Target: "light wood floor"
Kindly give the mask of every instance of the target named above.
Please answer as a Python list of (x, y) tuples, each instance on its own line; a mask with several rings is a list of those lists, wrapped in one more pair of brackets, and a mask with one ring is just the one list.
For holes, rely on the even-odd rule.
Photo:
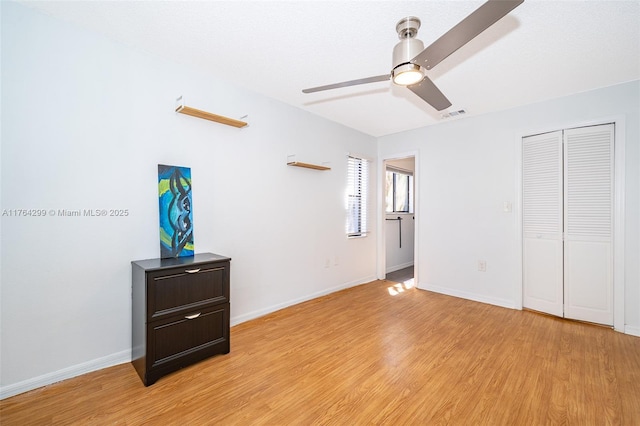
[(218, 356), (165, 377), (146, 389), (130, 364), (116, 366), (0, 401), (0, 422), (3, 426), (48, 424), (257, 425), (439, 425), (525, 425), (562, 424), (579, 425), (640, 425), (640, 338), (618, 333), (606, 328), (482, 304), (397, 285), (388, 281), (378, 281), (306, 302), (231, 328), (231, 354)]

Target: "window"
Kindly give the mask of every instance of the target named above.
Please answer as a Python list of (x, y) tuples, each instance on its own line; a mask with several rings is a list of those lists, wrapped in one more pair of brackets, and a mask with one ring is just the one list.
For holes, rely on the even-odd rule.
[(411, 172), (398, 170), (398, 169), (387, 168), (386, 173), (386, 192), (385, 196), (386, 202), (386, 212), (389, 213), (401, 212), (408, 213), (413, 213), (413, 176)]
[(349, 155), (348, 160), (347, 204), (347, 227), (346, 231), (348, 237), (357, 237), (364, 236), (368, 233), (367, 214), (367, 203), (369, 166), (367, 160)]

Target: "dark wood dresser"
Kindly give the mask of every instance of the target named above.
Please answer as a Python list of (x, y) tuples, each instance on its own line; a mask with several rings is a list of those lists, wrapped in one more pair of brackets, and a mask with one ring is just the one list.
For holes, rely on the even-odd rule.
[(132, 261), (132, 362), (146, 387), (157, 381), (160, 377), (213, 355), (230, 353), (230, 258), (210, 253), (203, 253), (188, 257)]

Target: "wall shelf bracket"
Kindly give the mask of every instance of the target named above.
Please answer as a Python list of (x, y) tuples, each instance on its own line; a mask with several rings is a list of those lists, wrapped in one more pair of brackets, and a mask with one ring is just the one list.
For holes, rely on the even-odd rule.
[[(188, 115), (212, 121), (231, 126), (239, 128), (243, 128), (249, 124), (247, 122), (211, 113), (194, 108), (184, 105), (184, 100), (182, 95), (176, 101), (176, 107), (175, 111), (179, 113)], [(246, 116), (242, 117), (245, 118)]]

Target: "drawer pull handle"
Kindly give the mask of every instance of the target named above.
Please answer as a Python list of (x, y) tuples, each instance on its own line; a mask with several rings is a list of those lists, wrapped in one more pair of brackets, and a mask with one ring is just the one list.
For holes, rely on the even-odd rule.
[(191, 315), (185, 316), (185, 319), (191, 320), (197, 318), (201, 315), (200, 311), (199, 313)]
[(200, 268), (197, 269), (185, 270), (185, 272), (190, 274), (197, 273), (200, 271)]

